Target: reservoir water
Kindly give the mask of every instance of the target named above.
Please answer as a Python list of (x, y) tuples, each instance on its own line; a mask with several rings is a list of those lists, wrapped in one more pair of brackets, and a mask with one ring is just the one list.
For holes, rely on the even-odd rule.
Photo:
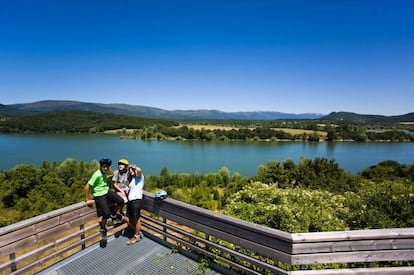
[(217, 172), (223, 167), (227, 167), (231, 173), (237, 172), (244, 176), (252, 176), (256, 174), (258, 165), (264, 165), (270, 160), (282, 161), (288, 158), (292, 159), (296, 164), (301, 157), (312, 159), (319, 157), (324, 157), (330, 159), (335, 159), (344, 170), (355, 174), (370, 166), (385, 160), (395, 160), (402, 164), (414, 164), (414, 143), (394, 143), (382, 142), (368, 143), (346, 142), (323, 142), (319, 143), (301, 142), (228, 142), (217, 143), (190, 141), (149, 141), (121, 139), (117, 136), (109, 135), (28, 135), (0, 134), (0, 170), (8, 170), (19, 164), (33, 164), (38, 168), (44, 160), (61, 162), (68, 158), (89, 162), (104, 156), (108, 157), (116, 161), (121, 158), (125, 158), (140, 165), (148, 175), (158, 175), (165, 166), (170, 173), (203, 174), (213, 172)]

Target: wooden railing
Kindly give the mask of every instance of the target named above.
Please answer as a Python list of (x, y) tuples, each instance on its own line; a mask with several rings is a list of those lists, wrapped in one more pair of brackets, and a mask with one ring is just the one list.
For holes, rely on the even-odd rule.
[[(154, 199), (153, 194), (145, 191), (142, 220), (143, 228), (147, 236), (185, 254), (208, 263), (212, 266), (219, 266), (226, 270), (246, 274), (377, 274), (414, 274), (414, 228), (306, 233), (292, 234), (233, 218), (171, 199), (161, 201)], [(26, 220), (0, 229), (0, 274), (36, 272), (95, 243), (100, 241), (95, 208), (86, 207), (83, 202)], [(110, 228), (110, 234), (124, 227)]]
[(80, 203), (57, 210), (26, 220), (4, 227), (0, 228), (0, 274), (7, 274), (11, 273), (22, 274), (28, 273), (32, 274), (60, 260), (85, 248), (90, 245), (99, 241), (100, 237), (95, 208), (88, 208), (85, 203)]

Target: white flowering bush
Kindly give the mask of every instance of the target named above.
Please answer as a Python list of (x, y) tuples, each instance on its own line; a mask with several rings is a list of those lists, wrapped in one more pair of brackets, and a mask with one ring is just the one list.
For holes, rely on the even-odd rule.
[(264, 225), (291, 233), (333, 231), (349, 229), (343, 217), (349, 216), (349, 209), (345, 205), (345, 197), (341, 195), (335, 195), (329, 192), (321, 190), (309, 190), (301, 188), (285, 189), (281, 189), (274, 185), (269, 185), (257, 182), (245, 186), (242, 190), (232, 195), (229, 199), (225, 209), (225, 214), (255, 223)]

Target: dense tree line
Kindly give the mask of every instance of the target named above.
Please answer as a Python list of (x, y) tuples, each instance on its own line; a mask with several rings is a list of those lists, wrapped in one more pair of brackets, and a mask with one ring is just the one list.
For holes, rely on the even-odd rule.
[[(160, 171), (160, 175), (147, 175), (145, 189), (151, 191), (166, 190), (172, 198), (205, 208), (282, 230), (296, 232), (403, 227), (414, 227), (414, 165), (407, 165), (392, 161), (385, 161), (373, 166), (369, 167), (359, 174), (355, 175), (345, 172), (335, 161), (322, 158), (309, 159), (303, 158), (297, 164), (289, 159), (282, 161), (269, 161), (266, 165), (259, 165), (257, 174), (250, 178), (241, 176), (238, 172), (231, 173), (225, 166), (216, 173), (203, 174), (172, 174), (165, 168)], [(0, 206), (1, 212), (0, 227), (84, 200), (83, 187), (90, 176), (98, 167), (98, 163), (94, 161), (87, 163), (70, 158), (61, 163), (45, 161), (38, 170), (32, 165), (19, 165), (9, 171), (0, 171)]]
[(402, 129), (390, 129), (380, 130), (376, 128), (373, 130), (368, 127), (364, 125), (356, 125), (342, 124), (335, 127), (327, 126), (326, 129), (328, 133), (328, 140), (339, 140), (366, 141), (391, 141), (395, 142), (406, 141), (414, 141), (414, 135), (407, 133), (407, 131)]
[[(269, 128), (257, 127), (253, 129), (244, 128), (227, 130), (217, 129), (212, 130), (206, 129), (196, 130), (192, 128), (189, 128), (186, 126), (176, 128), (168, 127), (160, 127), (158, 132), (161, 136), (174, 138), (175, 139), (184, 139), (197, 140), (214, 141), (221, 140), (219, 141), (238, 140), (265, 140), (269, 139), (278, 140), (298, 140), (304, 137), (301, 135), (293, 135), (285, 131), (280, 130), (276, 130)], [(316, 132), (317, 139), (319, 142), (319, 136)], [(158, 133), (154, 133), (155, 135)]]
[(0, 120), (0, 131), (4, 133), (91, 133), (100, 133), (109, 130), (128, 128), (137, 129), (141, 129), (158, 124), (170, 127), (178, 124), (174, 121), (163, 119), (158, 119), (142, 118), (130, 116), (88, 111), (69, 111), (61, 112), (51, 112), (28, 116), (7, 118)]
[(275, 141), (279, 140), (302, 141), (314, 141), (318, 142), (325, 139), (321, 136), (321, 132), (327, 132), (327, 141), (356, 141), (360, 142), (373, 141), (384, 141), (401, 142), (414, 141), (414, 136), (401, 130), (390, 130), (382, 132), (370, 132), (361, 127), (356, 126), (344, 125), (340, 127), (324, 127), (309, 133), (305, 132), (300, 134), (295, 134), (289, 133), (288, 128), (282, 129), (269, 128), (258, 126), (255, 128), (236, 128), (228, 130), (218, 129), (211, 130), (203, 128), (198, 130), (186, 126), (176, 127), (166, 127), (162, 125), (153, 126), (124, 135), (125, 138), (140, 139), (146, 140), (149, 139), (165, 139), (186, 140), (209, 141)]
[[(199, 130), (186, 126), (187, 121), (175, 121), (164, 119), (154, 119), (89, 111), (61, 111), (45, 113), (29, 116), (4, 118), (0, 120), (0, 132), (7, 133), (102, 133), (108, 130), (117, 130), (124, 138), (143, 139), (165, 139), (211, 141), (228, 141), (232, 140), (255, 141), (299, 140), (304, 141), (318, 141), (326, 139), (320, 135), (323, 131), (327, 133), (326, 141), (390, 141), (397, 142), (414, 141), (414, 135), (407, 132), (412, 129), (413, 125), (391, 124), (354, 124), (340, 123), (334, 124), (328, 121), (310, 120), (286, 120), (264, 121), (225, 120), (203, 121), (191, 121), (200, 125), (218, 125), (234, 127), (230, 130), (222, 130), (218, 129), (212, 130), (203, 128)], [(311, 131), (300, 134), (292, 134), (288, 129), (299, 129)], [(132, 133), (127, 133), (126, 129), (133, 129)], [(181, 122), (184, 126), (177, 127)]]

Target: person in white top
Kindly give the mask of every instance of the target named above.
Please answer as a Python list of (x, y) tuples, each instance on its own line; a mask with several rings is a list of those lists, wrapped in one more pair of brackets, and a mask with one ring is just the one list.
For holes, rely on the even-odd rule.
[(144, 177), (141, 168), (133, 164), (128, 166), (128, 175), (129, 185), (127, 209), (128, 216), (123, 218), (134, 231), (134, 236), (128, 240), (127, 244), (133, 244), (139, 241), (143, 236), (141, 231), (140, 212), (143, 205), (143, 197)]

